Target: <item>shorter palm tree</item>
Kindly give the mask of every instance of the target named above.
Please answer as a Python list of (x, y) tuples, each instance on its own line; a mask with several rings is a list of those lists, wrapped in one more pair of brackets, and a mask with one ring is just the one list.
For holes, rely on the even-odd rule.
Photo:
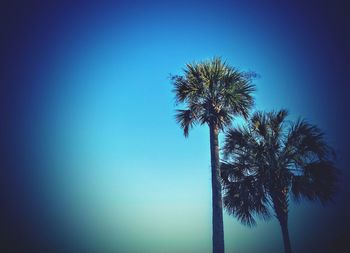
[(266, 113), (262, 112), (255, 112), (248, 121), (247, 125), (243, 127), (231, 128), (226, 134), (224, 146), (224, 160), (221, 164), (221, 173), (224, 190), (223, 202), (228, 213), (234, 215), (245, 225), (252, 226), (256, 224), (255, 217), (271, 218), (273, 211), (280, 224), (283, 237), (285, 252), (290, 253), (291, 249), (288, 228), (288, 222), (289, 200), (291, 195), (297, 201), (303, 198), (310, 200), (318, 200), (325, 203), (331, 200), (336, 190), (337, 171), (332, 161), (334, 154), (332, 150), (325, 142), (324, 135), (319, 128), (303, 120), (299, 120), (294, 123), (285, 121), (288, 114), (286, 110), (279, 111)]

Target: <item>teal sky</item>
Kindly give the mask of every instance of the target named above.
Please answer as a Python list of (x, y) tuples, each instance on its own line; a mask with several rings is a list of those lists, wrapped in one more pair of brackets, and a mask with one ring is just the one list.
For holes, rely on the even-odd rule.
[[(326, 131), (329, 142), (342, 154), (339, 133), (342, 126), (335, 125), (341, 105), (335, 102), (340, 95), (328, 84), (333, 80), (328, 71), (336, 60), (332, 58), (334, 51), (328, 30), (315, 29), (314, 22), (296, 9), (277, 5), (213, 3), (188, 3), (168, 4), (162, 3), (131, 5), (121, 3), (67, 8), (49, 8), (28, 24), (29, 34), (19, 57), (24, 70), (23, 78), (28, 77), (31, 88), (24, 86), (20, 104), (20, 121), (25, 125), (24, 142), (29, 144), (20, 146), (24, 161), (29, 158), (35, 169), (30, 173), (31, 184), (35, 186), (34, 195), (40, 199), (41, 212), (45, 213), (50, 233), (55, 234), (57, 240), (69, 246), (101, 252), (211, 252), (211, 210), (209, 132), (207, 126), (195, 127), (186, 140), (174, 118), (175, 106), (169, 74), (181, 74), (186, 63), (220, 56), (231, 65), (242, 70), (253, 70), (261, 76), (256, 80), (256, 108), (262, 110), (288, 108), (292, 120), (302, 116)], [(260, 222), (256, 228), (248, 228), (224, 214), (226, 252), (281, 252), (283, 248), (279, 225), (274, 219), (270, 223)], [(303, 252), (306, 237), (311, 240), (310, 247), (316, 247), (327, 231), (315, 231), (320, 218), (330, 223), (329, 215), (334, 213), (331, 206), (323, 208), (318, 204), (303, 203), (297, 206), (292, 204), (290, 218), (291, 240), (296, 252)]]

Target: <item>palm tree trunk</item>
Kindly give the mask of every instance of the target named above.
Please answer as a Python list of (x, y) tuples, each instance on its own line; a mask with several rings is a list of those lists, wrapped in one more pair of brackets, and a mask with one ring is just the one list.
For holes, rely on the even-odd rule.
[(288, 229), (288, 216), (286, 215), (282, 215), (285, 217), (278, 217), (279, 222), (281, 227), (283, 238), (284, 245), (285, 251), (285, 253), (290, 253), (292, 252)]
[(280, 224), (283, 238), (285, 253), (290, 253), (292, 252), (291, 247), (288, 228), (288, 197), (286, 193), (288, 189), (282, 189), (278, 188), (274, 191), (273, 191), (271, 195), (273, 203), (276, 216)]
[(219, 162), (219, 150), (218, 135), (219, 131), (218, 127), (214, 124), (209, 124), (210, 132), (210, 141), (211, 161), (212, 183), (212, 205), (213, 213), (212, 220), (213, 232), (212, 236), (213, 246), (213, 253), (224, 253), (224, 235), (223, 222), (222, 201), (222, 197), (220, 177)]

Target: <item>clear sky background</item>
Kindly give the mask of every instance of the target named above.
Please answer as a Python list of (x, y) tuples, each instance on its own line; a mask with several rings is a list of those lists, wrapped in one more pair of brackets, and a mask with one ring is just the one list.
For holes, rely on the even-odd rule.
[[(256, 109), (267, 110), (286, 108), (290, 111), (290, 119), (304, 117), (325, 131), (328, 139), (338, 154), (338, 166), (343, 172), (340, 192), (334, 205), (323, 207), (317, 203), (291, 204), (290, 223), (290, 235), (294, 252), (329, 252), (345, 238), (348, 223), (344, 222), (348, 208), (348, 155), (346, 130), (348, 117), (346, 85), (348, 53), (342, 31), (345, 26), (345, 7), (320, 5), (246, 4), (202, 1), (198, 2), (108, 3), (62, 4), (10, 4), (3, 9), (7, 14), (3, 16), (2, 65), (2, 97), (3, 129), (5, 200), (4, 222), (5, 246), (12, 247), (19, 241), (26, 247), (88, 252), (211, 252), (211, 205), (209, 129), (205, 126), (195, 128), (186, 140), (174, 118), (175, 106), (169, 74), (181, 74), (184, 64), (220, 56), (231, 65), (242, 70), (252, 70), (258, 73), (256, 98)], [(281, 252), (283, 248), (280, 228), (275, 219), (268, 223), (260, 222), (256, 228), (248, 228), (224, 214), (226, 252)]]

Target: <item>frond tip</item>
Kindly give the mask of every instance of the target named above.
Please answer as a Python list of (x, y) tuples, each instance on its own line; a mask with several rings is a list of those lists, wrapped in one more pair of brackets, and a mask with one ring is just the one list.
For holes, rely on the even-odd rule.
[(191, 110), (177, 110), (177, 112), (175, 116), (177, 122), (180, 124), (181, 128), (183, 128), (185, 137), (188, 137), (189, 131), (193, 126), (195, 124), (195, 120), (196, 120)]

